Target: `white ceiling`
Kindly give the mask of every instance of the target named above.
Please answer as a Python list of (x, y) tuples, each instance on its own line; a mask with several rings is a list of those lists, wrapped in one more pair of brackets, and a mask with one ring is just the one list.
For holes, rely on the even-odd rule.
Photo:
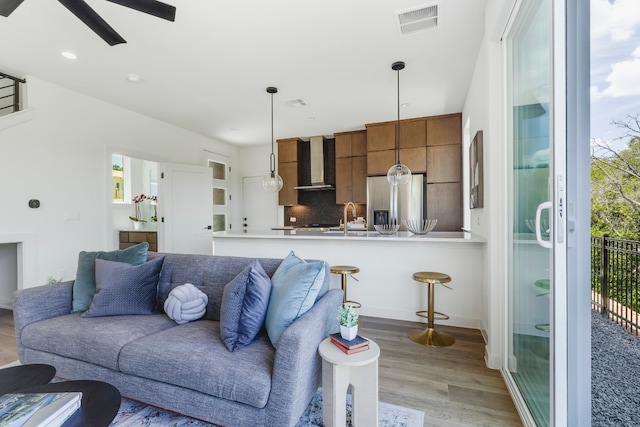
[[(265, 87), (274, 85), (280, 90), (274, 97), (274, 138), (306, 137), (364, 128), (365, 123), (394, 120), (397, 116), (397, 80), (390, 64), (401, 59), (407, 65), (400, 73), (400, 102), (410, 104), (401, 110), (401, 119), (461, 112), (471, 78), (484, 29), (484, 0), (269, 0), (166, 0), (177, 7), (175, 22), (166, 21), (102, 0), (86, 0), (128, 43), (112, 47), (108, 45), (58, 2), (50, 0), (25, 0), (11, 16), (0, 18), (0, 71), (20, 77), (31, 75), (123, 107), (232, 144), (251, 145), (270, 143), (270, 99)], [(400, 37), (396, 27), (395, 12), (435, 3), (439, 5), (438, 28)], [(287, 102), (299, 98), (307, 102), (307, 107), (291, 108)], [(59, 54), (67, 49), (79, 57), (72, 62)], [(125, 77), (132, 73), (140, 75), (140, 83), (129, 83)]]

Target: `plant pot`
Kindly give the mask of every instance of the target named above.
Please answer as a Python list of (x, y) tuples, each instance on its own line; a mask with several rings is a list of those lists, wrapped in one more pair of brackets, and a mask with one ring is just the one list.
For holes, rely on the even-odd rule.
[(133, 222), (133, 226), (134, 230), (140, 230), (142, 226), (142, 223), (138, 221), (131, 221)]
[(343, 326), (341, 324), (340, 329), (341, 337), (344, 339), (349, 341), (354, 339), (357, 336), (358, 326), (349, 327)]

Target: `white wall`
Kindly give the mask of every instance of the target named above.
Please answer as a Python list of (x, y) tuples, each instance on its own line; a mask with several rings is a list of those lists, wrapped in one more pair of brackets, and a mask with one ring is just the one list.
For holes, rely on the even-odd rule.
[(503, 120), (504, 112), (504, 85), (501, 35), (515, 0), (488, 0), (485, 17), (485, 37), (481, 46), (463, 111), (463, 124), (469, 119), (471, 139), (477, 130), (483, 130), (484, 190), (484, 208), (471, 210), (471, 225), (473, 232), (486, 238), (487, 242), (484, 255), (483, 300), (483, 312), (481, 322), (481, 329), (487, 343), (485, 357), (486, 365), (496, 369), (500, 367), (504, 345), (504, 323), (506, 247), (506, 184), (507, 180), (506, 163), (506, 137)]
[[(33, 118), (23, 123), (0, 130), (0, 182), (4, 183), (0, 213), (0, 235), (15, 233), (35, 233), (36, 249), (30, 252), (35, 259), (35, 273), (31, 275), (26, 287), (43, 284), (49, 276), (58, 278), (60, 270), (64, 270), (64, 279), (75, 278), (78, 252), (82, 250), (112, 250), (112, 208), (110, 200), (111, 152), (118, 151), (131, 156), (157, 161), (169, 161), (173, 163), (200, 164), (202, 150), (207, 149), (230, 154), (235, 160), (236, 148), (209, 138), (104, 102), (29, 76), (27, 105), (33, 112)], [(41, 207), (37, 209), (28, 208), (27, 201), (33, 198), (40, 199)], [(65, 220), (65, 212), (78, 213), (79, 220)]]

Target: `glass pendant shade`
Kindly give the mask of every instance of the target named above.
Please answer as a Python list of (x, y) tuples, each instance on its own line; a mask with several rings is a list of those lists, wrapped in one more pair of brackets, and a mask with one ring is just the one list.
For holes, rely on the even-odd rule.
[(405, 165), (401, 163), (396, 164), (391, 166), (387, 173), (387, 179), (390, 185), (394, 186), (405, 185), (409, 184), (412, 175), (410, 169)]
[(264, 176), (262, 181), (263, 189), (268, 192), (278, 192), (282, 189), (283, 185), (283, 180), (277, 173), (273, 172)]

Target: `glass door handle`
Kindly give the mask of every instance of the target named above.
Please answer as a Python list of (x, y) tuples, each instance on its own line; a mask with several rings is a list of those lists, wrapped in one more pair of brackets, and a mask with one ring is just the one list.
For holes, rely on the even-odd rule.
[(549, 202), (544, 202), (539, 205), (536, 210), (535, 225), (536, 240), (541, 247), (552, 249), (552, 244), (551, 240), (543, 240), (541, 230), (541, 214), (544, 209), (552, 209), (552, 202), (548, 201)]

